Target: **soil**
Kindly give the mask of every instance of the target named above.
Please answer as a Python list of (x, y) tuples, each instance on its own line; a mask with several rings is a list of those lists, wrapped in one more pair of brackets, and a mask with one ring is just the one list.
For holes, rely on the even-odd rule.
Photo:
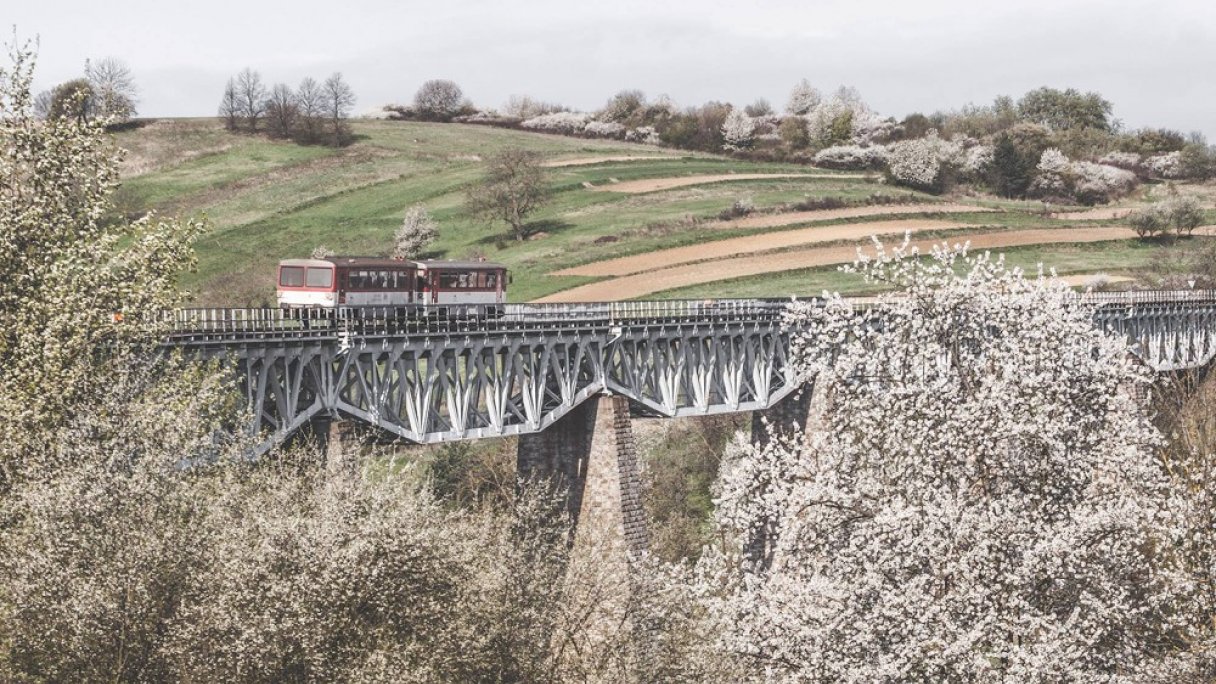
[(596, 262), (558, 271), (552, 274), (597, 277), (626, 275), (662, 269), (679, 264), (716, 259), (812, 244), (865, 239), (872, 235), (884, 235), (975, 228), (974, 224), (928, 219), (863, 222), (787, 230), (715, 241)]
[[(573, 288), (542, 298), (539, 302), (579, 302), (624, 300), (681, 287), (754, 275), (849, 263), (855, 261), (859, 244), (842, 245), (736, 257), (705, 263), (687, 264), (614, 278)], [(1135, 231), (1125, 227), (1108, 226), (1002, 231), (979, 234), (964, 234), (952, 239), (952, 243), (969, 242), (973, 251), (1045, 244), (1091, 243), (1136, 238)], [(941, 241), (936, 239), (913, 241), (923, 254)], [(1212, 234), (1212, 229), (1197, 231)]]

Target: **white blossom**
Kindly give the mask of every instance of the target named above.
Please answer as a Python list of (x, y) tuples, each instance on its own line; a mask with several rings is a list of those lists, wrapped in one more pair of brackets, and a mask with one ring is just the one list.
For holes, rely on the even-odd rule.
[(1175, 151), (1151, 156), (1144, 160), (1143, 164), (1145, 168), (1152, 176), (1162, 179), (1178, 179), (1183, 177), (1184, 173), (1180, 151)]
[(814, 161), (816, 165), (828, 168), (861, 170), (881, 168), (886, 161), (887, 149), (880, 145), (865, 146), (853, 145), (826, 147), (815, 154)]
[(545, 131), (568, 134), (574, 134), (581, 133), (592, 116), (588, 113), (563, 111), (544, 114), (522, 121), (521, 126), (526, 129)]
[(1154, 457), (1159, 438), (1137, 397), (1152, 379), (1132, 358), (1125, 341), (1094, 329), (1088, 312), (1057, 280), (1024, 278), (999, 260), (939, 247), (927, 263), (905, 248), (856, 263), (862, 276), (899, 288), (901, 294), (880, 299), (881, 325), (837, 297), (793, 307), (795, 363), (826, 408), (804, 437), (736, 444), (721, 476), (716, 523), (721, 536), (745, 541), (758, 530), (769, 530), (757, 562), (745, 562), (734, 552), (707, 553), (700, 564), (699, 597), (718, 629), (722, 657), (749, 664), (756, 680), (788, 682), (1015, 681), (1019, 682), (1106, 681), (1134, 675), (1173, 650), (1191, 588), (1165, 551), (1181, 540), (1181, 525), (1170, 508), (1171, 486)]
[(643, 126), (628, 130), (625, 134), (625, 141), (656, 145), (660, 144), (661, 140), (657, 130), (652, 126)]
[(822, 99), (821, 94), (804, 77), (791, 91), (785, 109), (787, 113), (800, 116), (806, 116), (819, 105)]
[(743, 149), (752, 146), (756, 129), (756, 122), (741, 109), (732, 109), (723, 124), (722, 131), (724, 138), (724, 149), (729, 150)]
[(605, 137), (618, 138), (622, 137), (627, 129), (623, 124), (615, 122), (588, 121), (583, 130), (585, 134), (596, 137)]
[(932, 190), (940, 190), (948, 172), (962, 164), (964, 156), (962, 146), (957, 143), (940, 138), (935, 130), (930, 132), (926, 137), (893, 143), (887, 147), (887, 170), (893, 180), (898, 183), (919, 189)]

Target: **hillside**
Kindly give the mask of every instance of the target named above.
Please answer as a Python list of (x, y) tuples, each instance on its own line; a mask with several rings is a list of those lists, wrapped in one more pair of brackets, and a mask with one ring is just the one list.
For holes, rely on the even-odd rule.
[[(1128, 273), (1148, 263), (1156, 249), (1132, 240), (1070, 240), (1068, 228), (1108, 226), (1118, 220), (1085, 217), (1049, 218), (1041, 215), (1042, 205), (969, 197), (947, 199), (886, 186), (876, 177), (783, 164), (750, 162), (607, 140), (591, 140), (470, 125), (354, 120), (355, 144), (338, 150), (226, 133), (214, 119), (165, 120), (117, 134), (118, 143), (128, 151), (120, 200), (124, 209), (209, 217), (213, 229), (198, 245), (199, 269), (184, 282), (201, 305), (263, 305), (273, 301), (273, 267), (280, 258), (305, 256), (319, 244), (345, 254), (386, 254), (406, 207), (421, 202), (440, 224), (440, 239), (433, 247), (434, 256), (453, 258), (481, 256), (509, 264), (514, 274), (512, 300), (579, 298), (578, 286), (604, 282), (594, 293), (618, 297), (714, 296), (810, 294), (827, 287), (855, 292), (865, 285), (834, 270), (841, 259), (811, 252), (817, 248), (851, 256), (853, 245), (868, 243), (868, 222), (890, 242), (900, 240), (905, 220), (920, 240), (962, 240), (985, 234), (1051, 228), (1061, 232), (1011, 250), (1011, 258), (1031, 268), (1041, 260), (1068, 273)], [(507, 238), (504, 227), (472, 219), (463, 208), (463, 188), (479, 179), (485, 156), (507, 147), (523, 147), (544, 154), (555, 197), (532, 221), (537, 234), (522, 243)], [(715, 242), (704, 260), (684, 249), (679, 261), (696, 276), (635, 293), (615, 287), (614, 278), (645, 278), (637, 273), (580, 275), (577, 267), (646, 253), (661, 261), (668, 251)], [(783, 254), (764, 276), (749, 275), (730, 259), (763, 259), (769, 254)], [(716, 218), (738, 200), (753, 202), (756, 213), (738, 220)], [(883, 206), (816, 211), (816, 201), (829, 206), (877, 203)], [(803, 212), (770, 215), (802, 202)], [(984, 244), (1002, 245), (1001, 236), (987, 236)], [(810, 253), (805, 261), (790, 255), (797, 250)]]

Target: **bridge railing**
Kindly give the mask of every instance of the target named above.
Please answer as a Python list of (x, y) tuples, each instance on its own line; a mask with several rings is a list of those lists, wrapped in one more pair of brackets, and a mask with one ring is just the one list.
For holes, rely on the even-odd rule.
[[(191, 308), (166, 312), (161, 322), (171, 338), (208, 337), (326, 337), (346, 332), (358, 334), (431, 334), (488, 332), (530, 329), (550, 330), (625, 325), (661, 325), (669, 323), (774, 322), (781, 320), (791, 299), (704, 299), (547, 304), (465, 305), (442, 307), (342, 307), (334, 309), (222, 308)], [(1216, 290), (1159, 291), (1082, 293), (1074, 295), (1084, 303), (1099, 306), (1131, 306), (1176, 303), (1216, 303)], [(880, 304), (879, 297), (846, 298), (858, 308)]]

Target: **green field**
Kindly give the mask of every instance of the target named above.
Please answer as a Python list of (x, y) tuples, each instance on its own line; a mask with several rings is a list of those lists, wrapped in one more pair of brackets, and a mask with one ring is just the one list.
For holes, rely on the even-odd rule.
[[(119, 145), (129, 150), (120, 197), (124, 210), (154, 209), (163, 214), (207, 217), (213, 228), (198, 244), (199, 268), (184, 283), (201, 305), (261, 305), (272, 301), (274, 264), (281, 258), (306, 256), (319, 244), (343, 254), (372, 255), (389, 253), (392, 236), (408, 206), (421, 202), (439, 223), (440, 238), (431, 251), (438, 258), (482, 257), (507, 263), (515, 275), (510, 298), (521, 302), (589, 281), (585, 278), (547, 276), (553, 270), (614, 257), (759, 232), (705, 228), (705, 222), (741, 198), (749, 198), (761, 210), (808, 199), (831, 197), (858, 204), (873, 194), (913, 196), (918, 201), (941, 201), (869, 180), (845, 178), (732, 181), (635, 195), (587, 190), (583, 184), (603, 185), (619, 181), (698, 174), (820, 172), (800, 165), (754, 163), (612, 141), (588, 140), (468, 125), (380, 121), (353, 121), (356, 143), (346, 148), (311, 147), (225, 132), (215, 119), (165, 120), (116, 135)], [(484, 157), (507, 147), (525, 147), (552, 159), (618, 155), (667, 155), (660, 159), (553, 168), (548, 171), (555, 199), (532, 218), (534, 237), (521, 243), (507, 237), (505, 227), (469, 217), (463, 206), (464, 189), (481, 178)], [(713, 296), (806, 294), (828, 287), (857, 288), (833, 269), (814, 269), (759, 278), (734, 280), (667, 292), (663, 296)], [(1020, 250), (1030, 262), (1040, 258), (1067, 271), (1125, 271), (1147, 260), (1147, 246), (1070, 250), (1058, 246), (1044, 251)], [(943, 216), (979, 226), (1046, 227), (1065, 224), (1042, 217), (1040, 203), (999, 202), (988, 198), (953, 198), (959, 202), (988, 204), (1002, 208), (1002, 213)]]

